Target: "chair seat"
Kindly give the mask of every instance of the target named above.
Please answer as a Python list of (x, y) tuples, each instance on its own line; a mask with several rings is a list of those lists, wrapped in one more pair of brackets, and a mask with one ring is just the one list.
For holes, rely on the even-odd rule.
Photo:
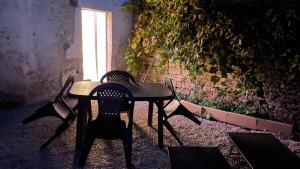
[(53, 105), (53, 106), (56, 111), (61, 117), (61, 118), (66, 119), (73, 113), (71, 112), (70, 112), (66, 106), (65, 106), (60, 102), (55, 102), (51, 104)]
[(93, 132), (97, 138), (99, 138), (107, 140), (122, 139), (122, 133), (126, 126), (125, 121), (121, 120), (117, 121), (110, 121), (112, 120), (107, 121), (100, 119), (102, 120), (99, 120), (91, 122), (90, 126), (87, 127), (91, 127)]
[(177, 108), (180, 104), (181, 103), (177, 100), (175, 99), (173, 100), (165, 107), (164, 108), (165, 113), (168, 114), (172, 113), (173, 111), (177, 109)]
[(68, 106), (73, 109), (77, 106), (78, 102), (78, 99), (73, 98), (69, 97), (64, 97), (63, 99)]

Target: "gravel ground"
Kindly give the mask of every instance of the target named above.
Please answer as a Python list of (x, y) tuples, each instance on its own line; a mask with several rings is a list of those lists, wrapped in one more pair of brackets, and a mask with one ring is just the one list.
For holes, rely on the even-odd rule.
[[(0, 110), (0, 168), (7, 169), (24, 169), (28, 168), (32, 169), (39, 168), (51, 169), (70, 168), (79, 168), (78, 165), (79, 152), (75, 151), (76, 122), (58, 138), (51, 143), (46, 149), (39, 150), (39, 146), (41, 145), (54, 133), (55, 129), (60, 123), (58, 119), (51, 117), (47, 117), (33, 122), (26, 125), (22, 125), (22, 120), (33, 112), (41, 104), (36, 104), (14, 109)], [(133, 136), (133, 152), (132, 159), (136, 168), (141, 169), (169, 169), (170, 165), (168, 159), (167, 146), (180, 146), (165, 128), (164, 130), (164, 143), (165, 147), (161, 149), (157, 147), (157, 134), (156, 130), (157, 126), (156, 113), (153, 118), (153, 128), (147, 125), (147, 110), (148, 106), (146, 102), (141, 102), (136, 105), (134, 117)], [(229, 150), (232, 145), (226, 134), (228, 132), (260, 132), (256, 131), (245, 130), (239, 127), (214, 121), (210, 121), (200, 118), (201, 125), (193, 124), (191, 121), (180, 116), (176, 116), (169, 119), (185, 146), (218, 147), (233, 169), (245, 169), (249, 168), (244, 160), (238, 156), (229, 156)], [(125, 168), (125, 159), (121, 141), (110, 141), (96, 140), (94, 145), (91, 150), (85, 168), (93, 168), (118, 169)], [(300, 142), (293, 141), (291, 138), (286, 138), (279, 135), (275, 135), (278, 139), (300, 157)]]

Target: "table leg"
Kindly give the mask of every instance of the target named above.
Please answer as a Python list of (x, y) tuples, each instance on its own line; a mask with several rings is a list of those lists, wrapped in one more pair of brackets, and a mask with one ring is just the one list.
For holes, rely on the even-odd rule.
[(149, 101), (148, 114), (148, 126), (152, 126), (153, 111), (153, 101)]
[(75, 149), (80, 149), (83, 143), (84, 130), (87, 124), (87, 107), (88, 101), (84, 99), (79, 99), (78, 102), (78, 106), (77, 121), (76, 138), (76, 145)]
[(163, 116), (164, 112), (163, 107), (163, 101), (157, 101), (156, 104), (157, 104), (158, 112), (158, 146), (159, 148), (163, 148)]

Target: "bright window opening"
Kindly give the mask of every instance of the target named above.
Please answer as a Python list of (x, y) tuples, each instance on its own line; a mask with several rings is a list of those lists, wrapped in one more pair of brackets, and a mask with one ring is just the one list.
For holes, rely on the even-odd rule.
[(107, 14), (109, 13), (87, 9), (81, 9), (82, 29), (82, 42), (83, 64), (83, 79), (89, 79), (93, 81), (99, 81), (103, 74), (105, 74), (107, 65), (106, 66), (107, 60), (107, 38), (108, 40), (107, 33)]

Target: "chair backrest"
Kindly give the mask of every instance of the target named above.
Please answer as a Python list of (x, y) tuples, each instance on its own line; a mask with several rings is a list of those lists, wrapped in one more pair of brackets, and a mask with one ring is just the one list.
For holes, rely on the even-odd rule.
[(171, 80), (169, 77), (165, 77), (164, 81), (164, 85), (171, 90), (172, 94), (172, 99), (168, 100), (166, 100), (164, 101), (164, 105), (163, 107), (165, 108), (169, 105), (174, 101), (178, 101), (176, 102), (180, 101), (177, 99), (175, 90)]
[(103, 78), (99, 79), (101, 80), (99, 81), (103, 83), (105, 80), (110, 83), (114, 82), (117, 83), (127, 83), (131, 81), (131, 82), (136, 83), (136, 82), (133, 76), (129, 73), (125, 71), (118, 70), (114, 70), (109, 72), (108, 72), (101, 77)]
[(129, 100), (133, 97), (131, 92), (125, 87), (120, 84), (114, 83), (105, 83), (100, 85), (93, 89), (89, 95), (91, 96), (95, 96), (95, 94), (96, 94), (98, 102), (98, 114), (97, 119), (105, 119), (112, 120), (119, 119), (120, 117), (120, 113), (122, 109), (122, 107), (125, 101)]
[(173, 97), (176, 97), (176, 93), (174, 87), (170, 78), (169, 77), (165, 77), (164, 84), (164, 85), (170, 89), (172, 93)]
[(67, 96), (69, 91), (72, 86), (74, 82), (74, 76), (72, 75), (70, 75), (67, 79), (65, 83), (59, 93), (56, 97), (55, 100), (62, 98)]

